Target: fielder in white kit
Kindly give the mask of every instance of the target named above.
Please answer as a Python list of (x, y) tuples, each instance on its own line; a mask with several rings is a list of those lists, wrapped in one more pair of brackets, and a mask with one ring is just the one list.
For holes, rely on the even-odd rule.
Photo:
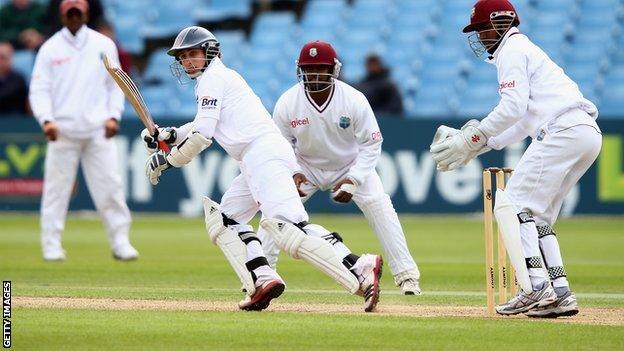
[(575, 315), (578, 311), (576, 298), (569, 288), (558, 243), (553, 228), (566, 195), (596, 159), (600, 151), (602, 140), (601, 132), (595, 121), (598, 115), (597, 106), (583, 97), (577, 85), (539, 48), (518, 30), (519, 18), (512, 4), (506, 0), (481, 0), (474, 5), (470, 23), (463, 32), (476, 32), (469, 37), (470, 45), (478, 56), (487, 52), (487, 62), (495, 65), (498, 72), (500, 102), (490, 114), (481, 121), (471, 120), (460, 131), (441, 125), (431, 146), (433, 157), (441, 171), (452, 170), (465, 164), (478, 155), (491, 149), (497, 150), (530, 136), (533, 140), (517, 165), (504, 191), (497, 190), (494, 213), (500, 228), (521, 289), (518, 295), (508, 302), (495, 307), (499, 314), (508, 315), (526, 312), (531, 317), (554, 317)]
[(281, 295), (285, 288), (284, 281), (269, 264), (262, 250), (262, 244), (248, 223), (260, 209), (264, 217), (260, 224), (279, 247), (294, 258), (301, 258), (327, 274), (350, 292), (364, 296), (364, 311), (371, 312), (379, 300), (379, 279), (381, 275), (382, 261), (380, 256), (367, 254), (360, 256), (355, 255), (339, 240), (325, 240), (334, 235), (321, 226), (307, 223), (308, 217), (291, 177), (297, 169), (295, 156), (289, 143), (284, 139), (259, 99), (239, 74), (225, 66), (220, 59), (219, 43), (212, 33), (202, 27), (192, 26), (180, 31), (168, 54), (176, 58), (171, 69), (177, 77), (196, 80), (195, 92), (198, 110), (194, 121), (177, 128), (159, 128), (157, 136), (149, 136), (145, 130), (142, 135), (149, 151), (156, 151), (156, 138), (173, 145), (169, 154), (162, 151), (154, 152), (147, 161), (146, 172), (152, 184), (156, 185), (162, 172), (172, 166), (181, 167), (189, 162), (211, 144), (213, 136), (229, 155), (239, 162), (241, 171), (224, 194), (220, 205), (205, 196), (204, 201), (207, 232), (214, 243), (221, 249), (241, 281), (248, 296), (238, 304), (242, 310), (261, 310), (267, 308), (271, 300)]
[[(409, 251), (402, 228), (389, 196), (385, 192), (375, 168), (381, 152), (382, 136), (374, 114), (365, 96), (360, 92), (338, 79), (341, 65), (334, 49), (328, 42), (312, 41), (302, 47), (297, 64), (297, 74), (299, 82), (283, 94), (276, 103), (273, 119), (284, 137), (292, 143), (299, 167), (293, 178), (304, 203), (317, 191), (332, 191), (334, 201), (346, 203), (352, 199), (365, 215), (382, 245), (386, 259), (394, 276), (395, 283), (406, 295), (420, 294), (419, 280), (420, 272)], [(272, 267), (276, 266), (279, 249), (270, 237), (261, 228), (258, 233), (268, 260)]]
[(36, 57), (30, 88), (29, 100), (34, 114), (48, 140), (44, 174), (44, 186), (41, 205), (41, 241), (44, 259), (50, 261), (65, 260), (65, 253), (61, 244), (61, 237), (79, 163), (81, 163), (88, 187), (96, 208), (105, 225), (114, 258), (121, 260), (138, 259), (138, 253), (129, 243), (130, 213), (126, 203), (118, 167), (117, 150), (113, 137), (119, 129), (118, 123), (123, 109), (124, 95), (107, 73), (101, 62), (100, 55), (105, 53), (114, 60), (118, 60), (118, 54), (114, 43), (108, 38), (86, 26), (89, 6), (86, 0), (63, 0), (60, 5), (60, 15), (64, 27), (43, 44)]

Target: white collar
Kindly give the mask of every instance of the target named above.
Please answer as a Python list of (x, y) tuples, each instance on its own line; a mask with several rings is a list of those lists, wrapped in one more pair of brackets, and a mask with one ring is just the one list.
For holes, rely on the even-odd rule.
[(88, 37), (88, 27), (84, 24), (76, 33), (74, 36), (71, 32), (67, 27), (62, 28), (61, 33), (64, 38), (72, 45), (80, 50), (86, 44)]
[(514, 26), (509, 29), (502, 39), (500, 43), (494, 53), (488, 56), (485, 61), (491, 64), (495, 64), (499, 53), (502, 48), (508, 39), (512, 34), (520, 33), (519, 29), (518, 28)]

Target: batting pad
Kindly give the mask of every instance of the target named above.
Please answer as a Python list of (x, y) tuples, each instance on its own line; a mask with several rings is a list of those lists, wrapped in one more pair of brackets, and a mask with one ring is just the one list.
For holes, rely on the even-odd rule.
[(352, 294), (358, 292), (360, 285), (354, 274), (345, 267), (336, 255), (331, 245), (324, 239), (314, 236), (305, 234), (304, 232), (293, 224), (273, 218), (268, 218), (261, 221), (260, 225), (270, 234), (278, 247), (286, 252), (292, 257), (296, 259), (300, 258), (317, 268), (335, 280)]
[(496, 200), (494, 210), (494, 214), (501, 233), (505, 247), (516, 274), (516, 278), (521, 289), (529, 295), (533, 290), (529, 275), (526, 261), (523, 253), (521, 240), (520, 225), (515, 208), (502, 189), (496, 189)]
[(218, 204), (207, 197), (203, 197), (203, 201), (205, 213), (205, 223), (207, 231), (213, 244), (219, 247), (239, 278), (249, 297), (255, 293), (255, 287), (253, 279), (249, 271), (246, 266), (247, 256), (247, 250), (245, 245), (234, 230), (223, 225), (223, 218)]

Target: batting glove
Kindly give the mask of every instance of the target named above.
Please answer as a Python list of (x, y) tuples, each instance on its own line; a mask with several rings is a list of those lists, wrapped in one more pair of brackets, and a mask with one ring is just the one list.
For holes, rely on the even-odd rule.
[(146, 128), (141, 132), (141, 139), (149, 154), (152, 154), (158, 151), (158, 141), (163, 141), (169, 144), (173, 144), (177, 138), (177, 134), (174, 127), (157, 128), (155, 136), (152, 135), (151, 136)]
[(167, 154), (163, 151), (157, 151), (149, 156), (146, 163), (145, 172), (149, 180), (152, 185), (158, 185), (161, 174), (171, 166), (166, 158)]

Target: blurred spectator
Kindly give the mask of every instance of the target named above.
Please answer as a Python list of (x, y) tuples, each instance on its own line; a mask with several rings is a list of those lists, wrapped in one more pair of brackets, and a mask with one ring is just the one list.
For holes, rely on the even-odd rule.
[(375, 114), (386, 114), (392, 116), (400, 117), (403, 111), (402, 98), (397, 85), (392, 81), (389, 70), (383, 63), (380, 57), (376, 54), (369, 54), (366, 59), (366, 69), (367, 73), (363, 81), (356, 85), (356, 88), (364, 94), (370, 103)]
[[(63, 27), (58, 16), (59, 7), (62, 0), (50, 0), (47, 8), (45, 20), (47, 32), (46, 33), (49, 38)], [(87, 0), (89, 7), (89, 16), (87, 24), (88, 28), (96, 29), (98, 24), (104, 20), (104, 12), (102, 4), (100, 0)]]
[(118, 51), (120, 64), (122, 69), (126, 72), (130, 72), (132, 68), (132, 58), (131, 54), (124, 49), (121, 45), (117, 39), (113, 28), (111, 24), (105, 20), (103, 20), (98, 23), (97, 27), (97, 31), (101, 33), (110, 38), (114, 42), (116, 46)]
[(31, 49), (36, 49), (43, 43), (45, 39), (44, 35), (43, 20), (45, 13), (45, 7), (38, 3), (27, 0), (15, 0), (4, 5), (0, 10), (0, 40), (11, 42), (15, 48), (20, 49), (24, 48)]
[(18, 73), (14, 71), (12, 67), (13, 49), (12, 45), (8, 42), (0, 42), (0, 116), (4, 114), (18, 114), (25, 115), (27, 112), (27, 86), (24, 78)]

